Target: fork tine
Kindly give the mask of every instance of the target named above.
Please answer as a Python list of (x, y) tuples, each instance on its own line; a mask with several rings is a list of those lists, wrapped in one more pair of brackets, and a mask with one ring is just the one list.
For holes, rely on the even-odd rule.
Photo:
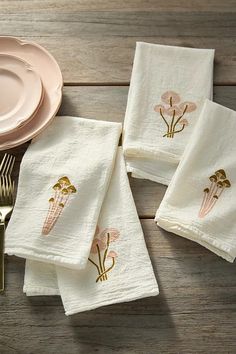
[(11, 159), (11, 155), (7, 154), (5, 161), (3, 165), (1, 174), (4, 175), (6, 174), (6, 171), (9, 163)]
[(5, 191), (4, 184), (4, 180), (3, 176), (0, 176), (0, 205), (3, 205), (4, 201), (4, 189)]
[(10, 176), (6, 175), (5, 177), (5, 181), (6, 193), (5, 195), (7, 203), (9, 203), (9, 188), (8, 177)]
[(14, 200), (14, 194), (15, 186), (15, 182), (13, 181), (12, 180), (10, 176), (0, 176), (0, 206), (2, 205), (9, 204), (13, 204)]
[(12, 155), (11, 165), (10, 163), (8, 171), (6, 174), (8, 173), (8, 175), (11, 175), (15, 162), (15, 156)]
[(10, 174), (10, 170), (11, 172), (14, 165), (15, 159), (12, 155), (9, 155), (9, 159), (8, 162), (5, 167), (4, 173), (5, 175)]
[(15, 161), (16, 159), (14, 155), (13, 157), (11, 166), (9, 170), (9, 174), (10, 176), (12, 172), (14, 167)]
[(8, 183), (7, 181), (8, 189), (8, 194), (9, 204), (13, 204), (14, 196), (14, 182), (12, 182), (12, 180), (10, 176), (8, 176)]
[(8, 154), (7, 154), (5, 162), (3, 166), (2, 173), (2, 175), (5, 175), (5, 172), (8, 165), (10, 159), (10, 155)]
[(2, 176), (1, 189), (2, 187), (2, 196), (4, 200), (6, 193), (6, 191), (5, 176)]
[(0, 175), (4, 174), (3, 173), (3, 168), (5, 168), (6, 161), (8, 160), (8, 155), (9, 154), (5, 153), (0, 165)]
[(0, 175), (2, 175), (2, 173), (3, 175), (2, 170), (6, 162), (6, 159), (8, 154), (6, 154), (8, 153), (4, 154), (2, 161), (0, 165)]

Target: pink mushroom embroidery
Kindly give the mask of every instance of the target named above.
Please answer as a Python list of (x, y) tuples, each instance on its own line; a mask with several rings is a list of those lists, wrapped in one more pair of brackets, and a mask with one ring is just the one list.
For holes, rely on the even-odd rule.
[(96, 268), (98, 273), (98, 275), (95, 282), (102, 281), (106, 281), (108, 278), (108, 274), (114, 267), (116, 262), (116, 258), (118, 257), (116, 252), (112, 250), (109, 251), (110, 244), (115, 241), (119, 238), (120, 234), (118, 230), (114, 228), (106, 228), (100, 231), (99, 227), (97, 227), (94, 239), (92, 245), (90, 255), (88, 259)]
[(155, 112), (159, 113), (165, 124), (167, 128), (167, 130), (163, 137), (174, 138), (174, 135), (184, 130), (185, 127), (189, 125), (189, 122), (185, 119), (183, 119), (184, 115), (195, 111), (197, 107), (195, 103), (187, 101), (181, 103), (181, 98), (176, 92), (172, 91), (167, 91), (161, 96), (162, 104), (159, 104), (154, 107)]

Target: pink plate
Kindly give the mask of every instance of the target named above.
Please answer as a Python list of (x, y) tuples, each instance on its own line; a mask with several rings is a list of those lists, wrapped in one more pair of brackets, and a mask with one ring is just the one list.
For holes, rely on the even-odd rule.
[(40, 77), (35, 71), (33, 71), (29, 64), (16, 57), (8, 55), (0, 54), (0, 85), (1, 89), (0, 102), (0, 135), (8, 133), (22, 126), (31, 119), (34, 113), (40, 104), (43, 90), (42, 89), (42, 85)]
[(33, 138), (46, 128), (56, 114), (60, 106), (62, 95), (63, 80), (60, 69), (57, 63), (50, 53), (49, 53), (42, 47), (32, 42), (22, 41), (16, 38), (0, 36), (0, 53), (13, 55), (29, 63), (33, 70), (37, 72), (41, 79), (44, 91), (44, 96), (41, 105), (33, 117), (28, 123), (14, 131), (1, 137), (0, 142), (0, 150), (4, 150), (12, 148), (21, 144)]

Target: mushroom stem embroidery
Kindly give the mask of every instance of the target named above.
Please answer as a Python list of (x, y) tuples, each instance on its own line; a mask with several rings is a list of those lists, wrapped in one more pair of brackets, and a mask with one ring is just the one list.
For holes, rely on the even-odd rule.
[(60, 178), (57, 182), (52, 188), (54, 192), (54, 194), (49, 200), (49, 207), (47, 215), (43, 225), (42, 234), (44, 235), (48, 235), (53, 228), (55, 224), (60, 216), (68, 201), (71, 195), (77, 192), (76, 188), (71, 183), (68, 177), (65, 176)]
[(206, 216), (212, 209), (213, 208), (225, 189), (230, 187), (231, 185), (230, 181), (227, 178), (225, 171), (222, 169), (216, 171), (213, 175), (209, 177), (210, 182), (211, 182), (209, 187), (205, 188), (203, 191), (204, 193), (202, 202), (201, 207), (199, 213), (199, 217), (202, 218)]
[(163, 137), (174, 138), (174, 135), (184, 130), (185, 127), (189, 125), (188, 120), (183, 118), (185, 114), (193, 112), (197, 107), (195, 103), (187, 101), (181, 103), (181, 98), (176, 92), (172, 91), (167, 91), (161, 96), (162, 104), (159, 104), (154, 107), (154, 111), (160, 114), (160, 116), (163, 120), (167, 128), (167, 130)]
[[(106, 281), (108, 278), (108, 274), (114, 267), (116, 263), (117, 254), (115, 251), (109, 250), (110, 244), (118, 239), (120, 234), (118, 230), (113, 228), (106, 228), (100, 232), (99, 226), (97, 227), (91, 249), (90, 256), (88, 259), (96, 268), (98, 274), (96, 279), (96, 283), (100, 281)], [(97, 254), (96, 261), (93, 259)]]

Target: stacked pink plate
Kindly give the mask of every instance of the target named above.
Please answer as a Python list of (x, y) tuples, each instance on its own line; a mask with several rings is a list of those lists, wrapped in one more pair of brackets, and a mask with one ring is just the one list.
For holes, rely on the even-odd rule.
[(1, 92), (0, 97), (0, 150), (4, 150), (12, 148), (21, 144), (31, 139), (37, 135), (48, 126), (56, 114), (60, 106), (62, 95), (63, 80), (61, 72), (57, 63), (50, 53), (36, 43), (25, 41), (12, 37), (0, 37), (0, 88)]

